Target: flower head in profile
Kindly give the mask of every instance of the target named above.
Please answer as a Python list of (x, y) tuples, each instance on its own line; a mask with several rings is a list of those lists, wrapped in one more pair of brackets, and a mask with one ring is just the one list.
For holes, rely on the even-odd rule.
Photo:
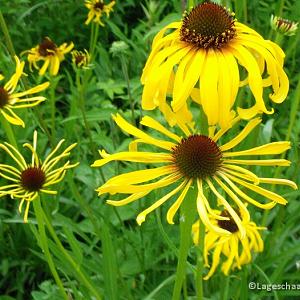
[[(246, 221), (250, 219), (248, 211), (243, 201), (245, 201), (263, 209), (271, 209), (277, 203), (286, 204), (286, 200), (281, 196), (265, 188), (260, 184), (275, 184), (287, 185), (296, 189), (296, 184), (290, 180), (270, 178), (260, 178), (243, 166), (251, 165), (262, 166), (288, 166), (290, 162), (284, 159), (265, 159), (265, 155), (275, 155), (283, 153), (290, 148), (290, 142), (274, 142), (249, 149), (236, 151), (232, 149), (240, 144), (255, 127), (261, 123), (261, 119), (257, 118), (250, 121), (235, 137), (224, 143), (219, 142), (225, 138), (228, 129), (222, 129), (215, 133), (212, 127), (208, 136), (196, 132), (192, 132), (185, 126), (180, 126), (183, 137), (169, 130), (153, 118), (146, 116), (141, 120), (141, 125), (151, 128), (164, 136), (164, 138), (153, 137), (129, 123), (117, 114), (114, 118), (117, 125), (127, 133), (133, 135), (136, 139), (131, 142), (129, 151), (109, 155), (104, 150), (100, 151), (101, 159), (95, 161), (92, 167), (100, 167), (111, 161), (125, 161), (142, 163), (156, 166), (147, 169), (121, 174), (110, 179), (97, 189), (99, 196), (106, 193), (115, 194), (130, 194), (124, 200), (108, 200), (107, 203), (116, 206), (125, 205), (144, 197), (154, 190), (172, 186), (172, 189), (137, 216), (138, 225), (144, 222), (147, 215), (174, 196), (179, 194), (167, 212), (167, 220), (170, 224), (174, 223), (173, 218), (189, 190), (193, 186), (198, 189), (197, 202), (197, 209), (202, 222), (210, 229), (224, 235), (228, 235), (228, 231), (213, 224), (208, 216), (212, 215), (216, 217), (213, 211), (214, 206), (221, 206), (226, 209), (237, 225), (243, 237), (246, 233), (241, 220), (233, 207), (237, 207), (245, 216)], [(208, 200), (203, 191), (208, 188), (214, 196)], [(137, 147), (141, 144), (147, 144), (147, 151), (138, 151)], [(149, 145), (164, 150), (157, 152), (149, 152)], [(233, 125), (237, 123), (240, 118), (236, 118)], [(224, 193), (226, 193), (230, 201), (226, 200)], [(249, 159), (252, 155), (256, 159)], [(256, 195), (252, 195), (253, 191)], [(266, 203), (263, 199), (267, 199)]]
[(105, 4), (102, 0), (87, 0), (85, 1), (85, 5), (89, 10), (88, 17), (85, 23), (87, 25), (92, 21), (102, 26), (105, 26), (101, 19), (104, 13), (108, 18), (110, 14), (110, 13), (113, 9), (114, 4), (115, 6), (115, 1), (111, 1), (109, 4)]
[[(60, 63), (64, 60), (65, 54), (71, 51), (74, 46), (72, 42), (68, 45), (64, 42), (61, 46), (57, 46), (49, 37), (45, 37), (40, 44), (30, 50), (24, 52), (28, 52), (28, 59), (31, 69), (33, 65), (37, 69), (39, 69), (39, 75), (44, 75), (48, 68), (51, 75), (57, 75), (60, 67)], [(43, 61), (42, 66), (39, 66), (38, 63), (39, 61)]]
[[(289, 86), (288, 78), (283, 69), (284, 52), (274, 43), (265, 39), (254, 30), (239, 22), (234, 18), (234, 14), (218, 4), (211, 2), (205, 2), (198, 5), (185, 15), (182, 21), (169, 24), (159, 32), (153, 40), (152, 49), (144, 68), (141, 80), (144, 85), (142, 100), (142, 109), (151, 110), (157, 107), (163, 112), (168, 121), (172, 125), (177, 122), (173, 115), (180, 115), (185, 108), (187, 100), (190, 96), (195, 102), (201, 105), (210, 125), (218, 124), (223, 128), (229, 125), (235, 114), (235, 100), (240, 87), (248, 85), (256, 102), (250, 107), (240, 107), (236, 109), (242, 118), (249, 119), (260, 113), (272, 113), (273, 109), (266, 106), (262, 93), (265, 87), (271, 87), (273, 92), (269, 96), (273, 102), (280, 103), (286, 99)], [(246, 71), (246, 78), (242, 78), (244, 71)], [(168, 102), (168, 96), (171, 96), (171, 103)], [(187, 123), (191, 120), (186, 118)]]
[[(210, 267), (208, 274), (204, 278), (204, 280), (208, 280), (213, 275), (222, 259), (221, 268), (223, 273), (227, 276), (231, 270), (237, 269), (241, 269), (241, 266), (250, 263), (252, 259), (252, 255), (251, 252), (263, 252), (264, 245), (259, 231), (267, 228), (259, 227), (245, 216), (241, 215), (242, 224), (245, 229), (245, 237), (242, 237), (237, 225), (230, 215), (226, 210), (221, 211), (215, 211), (215, 214), (225, 219), (221, 220), (212, 219), (212, 222), (217, 226), (230, 232), (230, 235), (226, 236), (222, 236), (207, 228), (204, 239), (204, 259), (206, 267)], [(193, 224), (192, 230), (194, 243), (198, 245), (199, 239), (199, 221)], [(209, 260), (211, 250), (213, 252), (212, 256)], [(225, 261), (222, 260), (224, 256)], [(211, 259), (211, 266), (209, 262)]]
[(298, 22), (295, 22), (272, 15), (271, 18), (271, 25), (272, 29), (279, 32), (284, 35), (289, 36), (295, 35), (298, 29)]
[(85, 49), (83, 53), (83, 51), (73, 50), (71, 53), (72, 57), (72, 61), (75, 66), (79, 68), (88, 68), (89, 66), (90, 60), (90, 56), (87, 50)]
[(58, 144), (47, 156), (43, 162), (37, 154), (37, 132), (34, 130), (33, 141), (33, 145), (26, 143), (23, 146), (31, 151), (32, 155), (31, 161), (27, 162), (21, 153), (13, 146), (6, 142), (0, 144), (0, 148), (4, 150), (11, 158), (14, 162), (15, 166), (7, 164), (0, 164), (0, 177), (9, 181), (11, 184), (0, 186), (0, 197), (8, 195), (12, 198), (19, 199), (20, 201), (19, 210), (21, 214), (24, 202), (26, 202), (26, 206), (24, 216), (24, 222), (27, 222), (30, 203), (35, 200), (40, 193), (55, 195), (58, 192), (50, 187), (61, 181), (64, 177), (67, 170), (78, 165), (78, 163), (72, 164), (68, 161), (60, 166), (56, 166), (60, 161), (70, 155), (70, 151), (76, 146), (76, 143), (71, 145), (59, 154), (57, 153), (65, 140), (61, 140)]
[(4, 78), (4, 76), (0, 74), (0, 113), (4, 116), (6, 120), (12, 124), (20, 126), (25, 127), (23, 120), (13, 111), (17, 109), (36, 106), (45, 100), (46, 98), (42, 96), (28, 96), (41, 92), (49, 86), (49, 81), (29, 89), (22, 91), (22, 89), (19, 85), (19, 81), (23, 73), (24, 66), (25, 62), (20, 62), (19, 58), (15, 55), (16, 67), (15, 72), (7, 82), (3, 84), (1, 82)]

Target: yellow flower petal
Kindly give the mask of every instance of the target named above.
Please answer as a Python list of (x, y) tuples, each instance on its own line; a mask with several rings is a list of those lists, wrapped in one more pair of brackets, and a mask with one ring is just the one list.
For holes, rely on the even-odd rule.
[(217, 55), (219, 55), (215, 50), (208, 50), (204, 66), (201, 74), (200, 83), (201, 87), (200, 88), (200, 94), (202, 106), (208, 120), (209, 126), (217, 124), (219, 120), (219, 97), (218, 92), (219, 70)]
[(181, 190), (187, 183), (185, 180), (183, 183), (182, 183), (176, 188), (158, 200), (152, 205), (150, 207), (143, 211), (137, 216), (136, 220), (138, 224), (139, 225), (140, 225), (144, 222), (147, 215), (160, 206), (170, 198)]
[(246, 236), (246, 232), (244, 227), (242, 223), (240, 218), (235, 211), (222, 195), (217, 191), (211, 181), (207, 177), (206, 181), (208, 184), (211, 190), (215, 195), (220, 202), (225, 208), (228, 212), (235, 222), (241, 234), (241, 236), (242, 238)]
[(207, 280), (214, 274), (214, 273), (219, 263), (220, 259), (220, 257), (223, 245), (222, 244), (218, 244), (215, 249), (213, 255), (213, 260), (212, 265), (207, 275), (202, 279)]
[(271, 191), (265, 189), (259, 186), (246, 182), (228, 174), (226, 176), (232, 180), (232, 181), (236, 182), (245, 187), (273, 201), (283, 205), (286, 205), (287, 201), (281, 196)]
[(151, 192), (151, 189), (150, 191), (137, 193), (133, 194), (129, 196), (124, 199), (120, 200), (107, 200), (106, 203), (115, 206), (121, 206), (126, 205), (135, 201), (145, 196)]
[(168, 150), (172, 149), (175, 145), (174, 143), (157, 139), (150, 136), (129, 123), (118, 114), (114, 116), (113, 117), (113, 118), (117, 125), (126, 132), (132, 135), (145, 141), (146, 143), (155, 145), (155, 146)]
[(149, 163), (170, 162), (172, 161), (172, 158), (170, 154), (164, 153), (141, 152), (123, 152), (112, 154), (107, 154), (103, 149), (100, 153), (101, 156), (106, 158), (97, 160), (90, 166), (94, 167), (98, 167), (102, 166), (107, 163), (113, 161), (121, 161), (121, 160), (134, 162)]
[(173, 173), (175, 171), (173, 166), (161, 166), (163, 167), (159, 167), (151, 169), (141, 170), (130, 172), (116, 176), (108, 180), (105, 184), (136, 184), (152, 180), (157, 178), (161, 176)]
[(195, 85), (198, 81), (203, 67), (206, 56), (206, 51), (200, 49), (198, 50), (189, 52), (186, 56), (184, 60), (180, 63), (176, 73), (173, 92), (173, 96), (172, 107), (175, 112), (179, 110), (186, 102), (187, 99), (191, 93)]
[(246, 207), (242, 201), (225, 185), (222, 181), (215, 176), (214, 178), (215, 180), (219, 185), (234, 201), (237, 205), (239, 209), (243, 215), (243, 219), (245, 222), (249, 222), (250, 220), (250, 215)]
[(223, 236), (227, 236), (230, 235), (230, 232), (217, 226), (212, 223), (207, 213), (207, 211), (205, 203), (209, 203), (208, 202), (203, 192), (202, 180), (197, 180), (198, 191), (197, 202), (197, 208), (199, 215), (200, 218), (202, 222), (207, 228), (216, 233)]
[(241, 151), (233, 152), (228, 152), (222, 153), (224, 158), (225, 157), (241, 156), (254, 155), (272, 155), (284, 153), (286, 151), (291, 148), (290, 142), (284, 142), (286, 141), (282, 142), (276, 142), (270, 143), (250, 149)]
[(152, 118), (148, 116), (144, 116), (141, 121), (140, 124), (141, 124), (150, 128), (152, 128), (158, 131), (169, 137), (177, 142), (179, 142), (181, 141), (181, 137), (173, 133), (167, 129), (157, 121)]
[(6, 109), (10, 114), (10, 115), (7, 113), (2, 109), (1, 112), (3, 116), (4, 116), (7, 121), (14, 125), (21, 126), (24, 128), (25, 126), (24, 122), (9, 108), (7, 106)]
[(290, 166), (291, 162), (285, 159), (278, 159), (260, 160), (236, 160), (226, 159), (222, 162), (227, 165), (228, 164), (233, 164), (248, 165), (267, 166)]
[(170, 175), (166, 177), (157, 181), (157, 182), (147, 184), (139, 185), (129, 185), (131, 184), (116, 185), (106, 184), (106, 183), (97, 189), (99, 195), (106, 193), (114, 194), (119, 193), (126, 193), (124, 194), (137, 193), (144, 192), (163, 187), (167, 186), (172, 184), (181, 178), (181, 176), (175, 175)]
[(247, 124), (243, 129), (237, 136), (232, 139), (227, 143), (219, 147), (221, 151), (226, 151), (236, 146), (246, 138), (249, 134), (257, 125), (261, 123), (261, 119), (259, 118), (255, 118), (247, 123)]
[(273, 208), (276, 204), (276, 202), (274, 201), (264, 204), (262, 204), (250, 197), (241, 190), (229, 179), (227, 175), (221, 172), (219, 172), (219, 174), (222, 178), (223, 180), (227, 182), (227, 183), (232, 189), (232, 190), (246, 201), (260, 208), (268, 210)]
[(192, 183), (192, 180), (189, 180), (184, 188), (182, 192), (178, 198), (172, 205), (169, 209), (167, 213), (167, 222), (170, 224), (174, 224), (174, 223), (173, 219), (180, 206), (184, 200), (187, 193)]
[(289, 186), (295, 190), (299, 189), (298, 188), (296, 183), (292, 181), (286, 179), (270, 178), (259, 178), (261, 184), (262, 183), (272, 184), (279, 185), (285, 185)]

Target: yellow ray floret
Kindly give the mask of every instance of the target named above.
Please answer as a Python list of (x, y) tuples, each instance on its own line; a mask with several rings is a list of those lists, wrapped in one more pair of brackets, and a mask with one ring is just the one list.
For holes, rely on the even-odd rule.
[(109, 16), (111, 11), (113, 11), (113, 6), (115, 5), (115, 1), (112, 1), (108, 4), (104, 4), (103, 0), (87, 0), (85, 1), (85, 5), (89, 10), (88, 17), (85, 23), (87, 25), (92, 21), (102, 26), (105, 26), (101, 19), (104, 13), (108, 18)]
[(33, 144), (26, 143), (22, 146), (29, 149), (32, 155), (31, 162), (26, 162), (22, 154), (14, 147), (8, 143), (0, 144), (0, 149), (7, 153), (14, 162), (15, 166), (4, 164), (0, 164), (0, 177), (12, 183), (13, 184), (2, 185), (0, 188), (0, 197), (7, 195), (14, 199), (20, 200), (19, 211), (21, 214), (23, 205), (26, 202), (26, 206), (24, 214), (24, 222), (27, 223), (30, 203), (36, 199), (40, 193), (55, 195), (58, 192), (49, 188), (63, 179), (67, 170), (78, 165), (78, 163), (72, 164), (68, 161), (59, 167), (55, 166), (63, 159), (69, 156), (71, 151), (76, 145), (76, 143), (69, 146), (59, 154), (56, 154), (65, 140), (61, 140), (58, 144), (47, 156), (44, 161), (41, 161), (37, 153), (37, 132), (34, 130), (33, 140)]
[[(44, 90), (49, 86), (49, 81), (26, 90), (21, 90), (19, 83), (20, 79), (23, 74), (24, 64), (23, 60), (22, 63), (17, 56), (15, 56), (16, 66), (15, 72), (7, 82), (3, 86), (0, 82), (0, 111), (1, 113), (7, 121), (14, 125), (25, 127), (25, 122), (13, 111), (16, 109), (31, 107), (35, 106), (43, 102), (46, 98), (42, 96), (33, 96), (29, 97), (29, 95), (36, 94)], [(4, 79), (3, 75), (1, 79)]]
[[(284, 205), (288, 202), (280, 195), (262, 186), (275, 184), (297, 188), (295, 183), (287, 179), (269, 178), (260, 178), (254, 172), (247, 169), (244, 165), (272, 166), (277, 165), (288, 166), (290, 161), (282, 159), (267, 159), (259, 160), (259, 156), (282, 154), (290, 148), (290, 142), (273, 142), (250, 149), (235, 151), (231, 150), (245, 140), (254, 128), (260, 125), (262, 119), (256, 118), (248, 122), (244, 129), (229, 141), (219, 145), (220, 137), (226, 138), (227, 130), (222, 129), (215, 134), (210, 130), (212, 136), (206, 136), (199, 133), (185, 133), (184, 128), (180, 127), (183, 136), (178, 135), (174, 130), (167, 128), (151, 117), (147, 116), (142, 119), (141, 124), (156, 131), (155, 137), (132, 125), (118, 114), (113, 117), (118, 126), (126, 133), (135, 137), (130, 146), (131, 150), (113, 154), (108, 154), (103, 150), (99, 151), (101, 158), (93, 163), (92, 167), (101, 167), (112, 161), (119, 161), (141, 163), (145, 164), (147, 168), (118, 175), (110, 179), (97, 189), (99, 196), (108, 193), (112, 195), (117, 194), (128, 194), (121, 200), (108, 199), (107, 203), (116, 206), (125, 205), (144, 197), (155, 190), (168, 188), (166, 192), (161, 192), (162, 196), (137, 216), (138, 225), (144, 222), (148, 214), (163, 204), (175, 198), (167, 213), (167, 220), (169, 224), (174, 224), (174, 217), (190, 188), (197, 189), (197, 196), (195, 200), (195, 206), (203, 223), (211, 230), (225, 236), (229, 234), (228, 230), (217, 227), (211, 220), (211, 216), (221, 219), (212, 210), (217, 206), (223, 207), (236, 224), (241, 236), (246, 236), (246, 230), (240, 217), (236, 212), (236, 207), (241, 211), (246, 221), (250, 221), (250, 216), (246, 207), (246, 202), (263, 209), (272, 209), (277, 203)], [(138, 150), (143, 144), (148, 144), (147, 151)], [(149, 152), (149, 147), (157, 148), (158, 152)], [(207, 189), (211, 191), (210, 198), (206, 194)], [(238, 120), (234, 120), (234, 124), (238, 124)], [(255, 156), (255, 160), (251, 160), (251, 156)], [(244, 161), (243, 156), (248, 156)], [(132, 143), (136, 143), (133, 148)], [(252, 196), (253, 192), (257, 195)]]
[[(54, 76), (57, 75), (60, 67), (60, 63), (65, 59), (65, 54), (69, 53), (73, 49), (74, 45), (72, 42), (68, 45), (66, 42), (59, 46), (57, 46), (49, 37), (45, 37), (40, 44), (27, 51), (24, 51), (24, 53), (28, 53), (28, 61), (30, 65), (30, 69), (34, 68), (39, 70), (39, 75), (44, 75), (48, 68), (50, 74)], [(39, 61), (43, 61), (43, 65), (39, 65)]]
[[(264, 88), (271, 87), (272, 93), (268, 96), (274, 103), (280, 103), (286, 99), (289, 87), (288, 77), (283, 69), (284, 53), (278, 45), (264, 38), (252, 29), (245, 25), (236, 21), (231, 13), (217, 3), (205, 2), (197, 6), (179, 22), (174, 22), (166, 26), (158, 32), (153, 41), (151, 52), (146, 63), (140, 80), (144, 86), (142, 98), (142, 107), (147, 110), (151, 110), (157, 107), (163, 112), (170, 125), (174, 124), (179, 118), (184, 119), (187, 124), (192, 120), (189, 114), (182, 115), (182, 110), (186, 110), (189, 97), (194, 101), (202, 106), (203, 110), (207, 117), (209, 125), (219, 124), (222, 128), (226, 128), (233, 118), (236, 110), (242, 118), (249, 119), (260, 113), (273, 113), (273, 109), (266, 105), (263, 95)], [(245, 85), (249, 87), (254, 99), (253, 105), (249, 108), (237, 107), (235, 101), (239, 89)], [(239, 69), (244, 69), (247, 74), (246, 78), (242, 78)], [(219, 32), (220, 28), (224, 29), (223, 34)], [(168, 102), (168, 95), (172, 100)]]
[[(230, 235), (226, 236), (221, 235), (216, 231), (206, 226), (204, 240), (204, 250), (203, 254), (206, 267), (210, 270), (204, 278), (204, 280), (208, 280), (216, 271), (218, 266), (221, 265), (222, 272), (228, 277), (230, 270), (241, 269), (242, 265), (250, 263), (252, 259), (252, 252), (262, 252), (264, 248), (264, 244), (259, 231), (267, 228), (259, 227), (243, 215), (243, 212), (238, 212), (241, 216), (242, 224), (245, 229), (245, 235), (243, 238), (234, 220), (230, 217), (225, 220), (218, 220), (211, 217), (211, 223), (218, 228), (221, 229), (230, 231)], [(198, 221), (192, 225), (192, 233), (194, 242), (197, 246), (199, 242), (199, 226), (204, 226)], [(228, 211), (216, 211), (213, 212), (219, 216), (229, 216)], [(211, 257), (211, 252), (213, 252)]]

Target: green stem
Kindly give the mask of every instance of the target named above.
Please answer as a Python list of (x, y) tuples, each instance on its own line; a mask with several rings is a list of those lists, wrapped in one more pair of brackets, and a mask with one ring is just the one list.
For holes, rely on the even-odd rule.
[(226, 276), (225, 274), (225, 287), (224, 285), (222, 300), (227, 300), (228, 298), (229, 286), (230, 276)]
[(9, 143), (17, 149), (18, 149), (18, 147), (14, 133), (10, 124), (3, 116), (2, 113), (0, 117), (2, 127), (4, 128), (6, 135), (8, 139)]
[(177, 257), (178, 257), (179, 253), (178, 249), (176, 247), (165, 231), (163, 225), (161, 221), (160, 213), (160, 209), (156, 209), (155, 214), (156, 212), (156, 216), (158, 227), (158, 228), (163, 238), (168, 246)]
[(194, 221), (196, 209), (196, 196), (197, 190), (195, 187), (190, 189), (188, 193), (181, 206), (181, 211), (180, 234), (180, 244), (178, 261), (175, 280), (175, 284), (174, 286), (172, 300), (179, 300), (180, 298), (182, 286), (186, 276), (187, 260), (188, 252), (190, 247), (191, 241), (191, 231), (192, 225)]
[(125, 58), (123, 54), (121, 54), (120, 57), (122, 69), (123, 75), (125, 79), (127, 86), (127, 91), (128, 97), (130, 104), (131, 111), (132, 123), (135, 124), (135, 120), (134, 105), (134, 100), (132, 97), (130, 87), (130, 82), (127, 65)]
[(204, 265), (204, 251), (205, 231), (205, 225), (202, 223), (200, 217), (199, 219), (199, 234), (198, 238), (199, 244), (197, 247), (197, 262), (195, 278), (196, 282), (196, 286), (197, 300), (202, 300), (203, 298), (203, 277), (202, 277)]
[(248, 15), (247, 6), (248, 8), (247, 4), (247, 0), (243, 0), (243, 4), (244, 18), (244, 23), (247, 23), (248, 17)]
[(48, 218), (42, 208), (41, 210), (41, 214), (50, 234), (55, 242), (62, 255), (69, 263), (73, 269), (73, 270), (77, 275), (80, 280), (91, 292), (95, 297), (97, 300), (101, 300), (101, 297), (99, 293), (94, 287), (87, 276), (84, 272), (84, 271), (80, 269), (80, 267), (73, 259), (65, 249), (57, 236), (53, 227)]
[(68, 300), (69, 299), (67, 293), (66, 293), (62, 282), (56, 270), (55, 265), (52, 258), (49, 250), (48, 239), (46, 235), (45, 226), (43, 220), (43, 216), (42, 209), (40, 201), (39, 197), (33, 201), (33, 204), (36, 217), (38, 225), (38, 231), (39, 233), (38, 242), (40, 245), (45, 256), (47, 262), (49, 266), (51, 272), (55, 280), (64, 299)]
[[(86, 82), (87, 77), (86, 73), (83, 74), (82, 83), (81, 80), (81, 74), (80, 70), (76, 70), (76, 82), (78, 94), (79, 105), (82, 116), (84, 123), (86, 133), (89, 139), (89, 141), (92, 152), (94, 159), (98, 158), (98, 153), (96, 147), (96, 146), (93, 140), (91, 130), (87, 119), (86, 112), (85, 103), (84, 99)], [(107, 181), (106, 180), (102, 169), (100, 167), (100, 175), (103, 182)]]
[(91, 58), (90, 62), (94, 61), (94, 55), (97, 42), (98, 38), (99, 30), (99, 25), (95, 23), (93, 23), (91, 29), (91, 34), (90, 47), (89, 51), (90, 57)]
[(278, 12), (278, 16), (281, 17), (282, 15), (285, 2), (285, 0), (281, 0), (280, 3)]
[(84, 94), (85, 92), (85, 83), (84, 81), (82, 85), (80, 79), (80, 74), (81, 74), (80, 70), (77, 70), (76, 75), (76, 82), (78, 94), (79, 101), (79, 105), (82, 115), (85, 127), (85, 130), (87, 135), (89, 139), (91, 149), (94, 157), (97, 157), (97, 150), (93, 142), (93, 141), (90, 128), (87, 120), (85, 108)]
[(5, 20), (2, 14), (1, 9), (0, 12), (0, 26), (4, 35), (4, 36), (6, 43), (7, 48), (11, 56), (14, 57), (15, 53), (15, 50), (11, 39), (10, 36)]
[(51, 143), (54, 144), (55, 144), (56, 134), (56, 120), (55, 116), (56, 112), (56, 102), (55, 93), (56, 87), (59, 81), (59, 77), (56, 78), (51, 75), (50, 76), (50, 87), (49, 91), (50, 93), (50, 97), (49, 102), (50, 100), (51, 121)]

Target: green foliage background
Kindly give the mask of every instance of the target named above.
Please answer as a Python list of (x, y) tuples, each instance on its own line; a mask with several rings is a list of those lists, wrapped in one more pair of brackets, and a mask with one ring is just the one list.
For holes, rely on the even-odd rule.
[[(94, 189), (103, 183), (99, 169), (91, 169), (90, 165), (95, 159), (79, 106), (74, 73), (69, 55), (61, 67), (55, 92), (56, 102), (55, 126), (56, 130), (56, 143), (64, 137), (68, 144), (79, 142), (72, 161), (79, 161), (80, 165), (59, 185), (59, 194), (55, 197), (43, 198), (43, 205), (65, 247), (78, 264), (88, 275), (104, 299), (171, 299), (177, 260), (176, 252), (179, 242), (179, 225), (169, 226), (165, 220), (166, 207), (159, 209), (140, 228), (135, 221), (137, 213), (158, 198), (158, 193), (126, 207), (115, 208), (105, 205), (105, 197), (98, 197)], [(153, 37), (165, 24), (181, 18), (183, 3), (179, 1), (139, 1), (129, 0), (117, 2), (105, 28), (101, 28), (97, 45), (97, 55), (85, 95), (85, 108), (95, 147), (113, 153), (126, 149), (130, 140), (112, 122), (111, 113), (119, 112), (130, 121), (133, 112), (136, 125), (142, 114), (140, 107), (142, 88), (139, 78), (148, 55)], [(281, 188), (276, 191), (284, 195), (290, 203), (283, 209), (277, 207), (271, 211), (266, 222), (270, 231), (264, 233), (265, 251), (240, 271), (233, 272), (228, 281), (220, 271), (204, 284), (205, 299), (221, 299), (225, 288), (229, 286), (227, 299), (291, 299), (300, 297), (300, 291), (252, 291), (247, 288), (250, 281), (265, 283), (300, 283), (300, 215), (299, 192)], [(287, 157), (293, 162), (290, 168), (279, 171), (275, 167), (263, 171), (264, 177), (272, 177), (277, 171), (285, 178), (300, 182), (299, 135), (300, 129), (298, 101), (300, 96), (299, 53), (300, 29), (294, 37), (281, 37), (272, 31), (269, 24), (272, 13), (298, 22), (300, 15), (300, 1), (292, 0), (281, 1), (263, 0), (222, 1), (234, 10), (239, 21), (244, 22), (264, 36), (281, 44), (286, 54), (285, 68), (290, 80), (290, 94), (283, 104), (276, 106), (274, 115), (264, 116), (264, 125), (249, 138), (249, 145), (281, 140), (289, 137), (293, 146)], [(22, 218), (17, 212), (17, 202), (7, 197), (2, 197), (0, 204), (0, 300), (21, 299), (62, 299), (38, 244), (28, 225), (24, 225)], [(0, 8), (5, 18), (17, 54), (38, 44), (44, 36), (48, 36), (58, 44), (74, 42), (76, 49), (88, 49), (90, 42), (90, 26), (83, 25), (88, 13), (83, 1), (73, 0), (33, 1), (27, 0), (0, 1)], [(39, 129), (39, 153), (46, 153), (51, 145), (45, 130), (52, 128), (50, 111), (48, 101), (33, 109), (21, 111), (26, 123), (26, 129), (14, 128), (19, 145), (31, 139), (34, 128)], [(65, 285), (74, 299), (93, 299), (91, 293), (74, 274), (74, 270), (63, 258), (55, 243), (50, 242), (50, 249)], [(13, 72), (14, 64), (9, 55), (4, 37), (0, 34), (0, 70), (8, 74)], [(116, 174), (136, 169), (133, 164), (120, 163), (107, 165), (103, 170), (106, 179)], [(184, 289), (186, 299), (194, 299), (195, 289), (192, 278), (193, 267), (189, 267)], [(113, 41), (123, 41), (129, 46), (125, 54), (113, 56), (110, 50)], [(28, 70), (27, 83), (34, 85), (39, 79)], [(257, 209), (250, 208), (255, 220), (260, 220), (262, 213)], [(195, 249), (191, 248), (189, 259), (191, 265), (195, 264)], [(122, 56), (127, 66), (128, 79), (122, 69)], [(250, 98), (249, 91), (245, 90), (239, 97)], [(6, 140), (4, 130), (0, 128), (1, 142)], [(34, 214), (30, 213), (31, 223), (35, 224)], [(0, 156), (1, 161), (7, 159), (1, 151)], [(50, 98), (48, 90), (44, 94)]]

